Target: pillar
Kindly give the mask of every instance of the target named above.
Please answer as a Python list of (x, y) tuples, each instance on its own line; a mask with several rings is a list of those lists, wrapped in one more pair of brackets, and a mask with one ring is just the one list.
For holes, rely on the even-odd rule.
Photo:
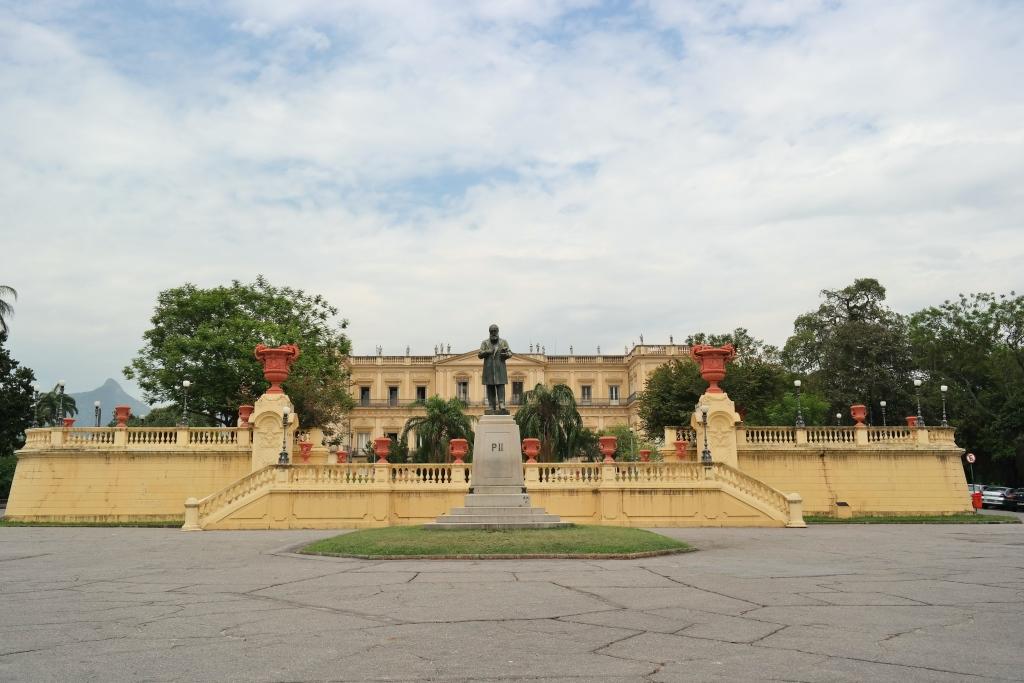
[(698, 462), (704, 447), (704, 430), (702, 420), (702, 407), (708, 407), (708, 446), (711, 452), (713, 461), (726, 464), (734, 468), (738, 468), (738, 457), (737, 426), (741, 419), (735, 409), (735, 405), (725, 392), (720, 393), (706, 393), (701, 396), (691, 417), (691, 425), (696, 433), (696, 449)]
[(299, 428), (299, 422), (295, 414), (294, 407), (288, 396), (284, 393), (270, 394), (265, 393), (257, 401), (249, 421), (252, 427), (251, 471), (255, 471), (269, 465), (276, 465), (282, 448), (282, 420), (285, 406), (289, 411), (289, 425), (284, 441), (291, 463), (293, 459), (294, 432)]

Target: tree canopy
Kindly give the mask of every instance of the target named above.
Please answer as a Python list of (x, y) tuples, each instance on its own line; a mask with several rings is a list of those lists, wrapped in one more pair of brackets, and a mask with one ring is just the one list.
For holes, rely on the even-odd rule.
[(408, 434), (414, 430), (421, 445), (415, 454), (415, 459), (420, 462), (449, 462), (449, 443), (451, 439), (460, 438), (466, 439), (473, 444), (472, 418), (464, 413), (465, 405), (459, 400), (454, 398), (447, 401), (435, 395), (427, 399), (424, 404), (426, 412), (424, 416), (415, 416), (408, 419), (399, 438), (399, 444), (407, 444)]
[(150, 328), (143, 335), (145, 344), (124, 371), (126, 378), (136, 380), (149, 404), (182, 401), (182, 380), (191, 380), (188, 398), (189, 412), (210, 418), (218, 424), (233, 425), (237, 423), (238, 406), (252, 403), (269, 386), (252, 351), (259, 342), (272, 346), (288, 343), (297, 344), (302, 351), (285, 386), (303, 426), (331, 427), (353, 403), (347, 387), (348, 377), (343, 361), (350, 351), (350, 342), (344, 331), (348, 321), (336, 317), (339, 311), (321, 296), (288, 287), (276, 287), (261, 276), (248, 285), (234, 280), (231, 285), (204, 289), (190, 283), (160, 292)]
[(582, 422), (572, 390), (564, 384), (558, 384), (550, 388), (543, 384), (537, 384), (533, 389), (525, 393), (522, 404), (516, 411), (515, 420), (519, 426), (522, 438), (539, 438), (541, 442), (540, 461), (545, 462), (564, 460), (574, 454), (576, 441), (583, 428)]
[(33, 371), (12, 358), (6, 346), (7, 333), (0, 330), (0, 498), (7, 498), (15, 467), (14, 452), (24, 445), (24, 431), (33, 424), (34, 394), (33, 386), (34, 376)]

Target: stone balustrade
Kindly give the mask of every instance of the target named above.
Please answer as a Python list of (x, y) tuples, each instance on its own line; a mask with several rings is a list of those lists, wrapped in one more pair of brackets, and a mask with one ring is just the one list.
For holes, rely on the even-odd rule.
[(24, 451), (80, 450), (145, 451), (248, 451), (251, 443), (251, 431), (247, 428), (126, 427), (74, 427), (68, 428), (52, 427), (27, 430)]

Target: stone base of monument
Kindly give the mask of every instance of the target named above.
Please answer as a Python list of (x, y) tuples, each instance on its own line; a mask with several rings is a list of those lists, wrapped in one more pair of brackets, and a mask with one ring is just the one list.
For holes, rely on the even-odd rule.
[(484, 415), (479, 421), (476, 432), (473, 452), (471, 493), (465, 497), (465, 505), (437, 518), (436, 522), (423, 525), (427, 529), (512, 529), (569, 527), (571, 523), (561, 521), (557, 515), (548, 514), (543, 508), (532, 507), (524, 487), (519, 428), (510, 415)]

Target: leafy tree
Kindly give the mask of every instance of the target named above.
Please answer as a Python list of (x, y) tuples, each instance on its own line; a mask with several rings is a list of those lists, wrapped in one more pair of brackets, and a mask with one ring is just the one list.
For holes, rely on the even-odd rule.
[(58, 384), (48, 392), (38, 394), (36, 398), (35, 421), (38, 426), (56, 425), (62, 418), (76, 416), (79, 412), (74, 398), (66, 393), (62, 395), (58, 391)]
[[(814, 393), (802, 392), (800, 403), (801, 411), (805, 424), (809, 426), (832, 424), (834, 419), (830, 404), (822, 397)], [(757, 423), (747, 422), (751, 424), (790, 426), (795, 424), (797, 413), (797, 407), (795, 394), (786, 394), (766, 409), (763, 421)]]
[(906, 318), (885, 306), (886, 290), (876, 279), (863, 278), (842, 289), (821, 291), (824, 301), (816, 311), (802, 314), (794, 321), (794, 334), (786, 341), (782, 358), (792, 372), (806, 378), (805, 386), (810, 392), (819, 394), (829, 402), (831, 412), (847, 413), (850, 403), (865, 403), (870, 410), (869, 419), (874, 422), (879, 400), (887, 400), (891, 416), (913, 414), (913, 362)]
[(1018, 481), (1024, 477), (1024, 297), (1011, 292), (1008, 296), (989, 293), (962, 294), (955, 300), (917, 312), (910, 317), (910, 333), (916, 362), (926, 372), (922, 393), (929, 424), (938, 422), (941, 409), (939, 384), (949, 385), (947, 406), (951, 424), (958, 428), (958, 441), (979, 455), (978, 470), (997, 480), (1014, 476)]
[(450, 439), (463, 438), (472, 443), (473, 439), (472, 423), (473, 418), (464, 413), (464, 403), (454, 398), (446, 401), (435, 394), (424, 402), (425, 415), (412, 417), (407, 420), (398, 441), (407, 444), (409, 432), (415, 430), (422, 445), (417, 455), (417, 460), (421, 462), (446, 462), (450, 460), (449, 445)]
[[(171, 427), (178, 426), (181, 421), (182, 411), (181, 406), (174, 404), (153, 408), (145, 417), (130, 415), (126, 426), (137, 427)], [(187, 417), (188, 427), (216, 427), (219, 423), (204, 415), (190, 413)], [(112, 418), (107, 426), (116, 426), (117, 422), (116, 418)]]
[(644, 390), (637, 398), (638, 404), (637, 414), (642, 428), (650, 440), (662, 437), (666, 426), (689, 424), (691, 414), (699, 398), (707, 387), (707, 383), (701, 378), (697, 365), (689, 360), (674, 359), (652, 371)]
[(574, 443), (573, 456), (592, 462), (602, 459), (599, 447), (599, 433), (584, 426), (577, 434)]
[(15, 289), (7, 285), (0, 285), (0, 333), (7, 334), (9, 330), (6, 320), (14, 315), (14, 310), (12, 304), (4, 299), (9, 297), (13, 300), (17, 300), (17, 293)]
[(567, 385), (559, 384), (549, 389), (543, 384), (538, 384), (531, 390), (526, 392), (523, 398), (523, 403), (516, 411), (515, 420), (520, 427), (522, 438), (539, 438), (541, 442), (540, 461), (547, 462), (564, 460), (575, 452), (574, 445), (582, 429), (582, 422), (572, 390)]
[(334, 321), (338, 311), (320, 295), (313, 295), (288, 287), (275, 287), (260, 275), (251, 285), (233, 281), (230, 286), (205, 289), (189, 284), (160, 292), (151, 327), (144, 334), (145, 346), (124, 370), (125, 377), (138, 381), (149, 404), (181, 401), (181, 381), (191, 380), (188, 401), (190, 413), (207, 417), (222, 425), (236, 425), (238, 406), (251, 403), (268, 386), (253, 352), (258, 342), (273, 346), (294, 342), (302, 351), (285, 386), (303, 426), (331, 427), (352, 406), (344, 360), (351, 348), (345, 331), (347, 320)]
[(640, 461), (639, 450), (646, 449), (652, 451), (652, 458), (657, 456), (657, 442), (643, 439), (626, 424), (617, 424), (600, 431), (600, 435), (616, 436), (617, 440), (615, 452), (613, 456), (618, 461)]
[(14, 452), (24, 445), (24, 431), (33, 424), (33, 408), (34, 392), (32, 386), (34, 379), (33, 371), (14, 360), (5, 346), (7, 339), (7, 331), (0, 331), (0, 498), (7, 498), (16, 465)]

